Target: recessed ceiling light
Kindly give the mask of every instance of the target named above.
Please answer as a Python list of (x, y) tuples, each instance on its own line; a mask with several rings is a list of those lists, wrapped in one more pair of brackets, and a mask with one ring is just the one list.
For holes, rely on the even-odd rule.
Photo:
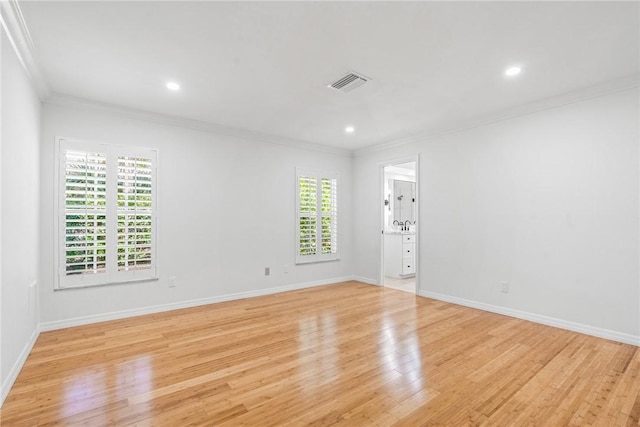
[(521, 73), (522, 70), (520, 66), (513, 66), (508, 68), (507, 68), (504, 73), (506, 77), (512, 77), (517, 75)]
[(353, 133), (355, 130), (356, 129), (352, 126), (348, 126), (345, 128), (345, 132), (348, 133)]
[(174, 82), (168, 82), (167, 81), (166, 86), (169, 90), (176, 91), (180, 89), (180, 85), (178, 83)]

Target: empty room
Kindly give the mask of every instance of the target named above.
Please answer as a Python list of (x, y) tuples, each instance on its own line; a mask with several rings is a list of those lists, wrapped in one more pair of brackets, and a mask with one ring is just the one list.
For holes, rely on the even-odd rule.
[(321, 2), (305, 1), (0, 1), (0, 55), (0, 426), (537, 426), (640, 426), (640, 3), (636, 1)]

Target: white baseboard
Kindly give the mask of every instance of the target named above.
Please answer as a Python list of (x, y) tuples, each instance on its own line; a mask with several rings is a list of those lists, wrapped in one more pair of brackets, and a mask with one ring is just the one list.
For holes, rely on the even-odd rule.
[(353, 280), (358, 280), (351, 276), (347, 276), (315, 281), (255, 290), (191, 300), (119, 311), (46, 322), (40, 323), (40, 331), (49, 331), (77, 326), (143, 315), (210, 304), (260, 296), (307, 288), (332, 284)]
[(11, 369), (7, 377), (0, 387), (0, 407), (1, 407), (9, 393), (29, 355), (41, 331), (39, 326), (36, 327)]
[(499, 314), (572, 331), (633, 345), (640, 346), (640, 336), (636, 336), (624, 333), (556, 318), (523, 311), (494, 305), (443, 294), (427, 291), (419, 290), (418, 295), (429, 298)]
[(378, 286), (380, 285), (377, 280), (363, 277), (359, 276), (354, 276), (352, 280), (353, 280), (361, 282), (372, 285)]

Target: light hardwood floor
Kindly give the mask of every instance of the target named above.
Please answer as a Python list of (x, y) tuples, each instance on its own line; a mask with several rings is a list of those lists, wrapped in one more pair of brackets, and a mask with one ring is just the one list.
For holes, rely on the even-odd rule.
[(420, 297), (404, 292), (352, 282), (42, 333), (1, 410), (1, 426), (74, 425), (97, 426), (177, 426), (355, 425), (538, 426), (592, 425), (615, 426), (637, 425), (640, 417), (640, 353), (636, 347)]

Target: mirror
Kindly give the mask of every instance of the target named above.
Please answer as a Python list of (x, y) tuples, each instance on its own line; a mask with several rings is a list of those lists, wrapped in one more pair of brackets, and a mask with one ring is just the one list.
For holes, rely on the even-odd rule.
[[(383, 171), (383, 222), (385, 231), (390, 233), (399, 232), (415, 231), (415, 223), (417, 219), (416, 212), (416, 163), (412, 161), (410, 162), (398, 163), (384, 166)], [(409, 221), (411, 225), (408, 230), (403, 228), (405, 221)], [(402, 221), (402, 225), (398, 224)]]
[(404, 222), (408, 220), (413, 224), (415, 220), (415, 183), (413, 182), (398, 180), (393, 180), (393, 186), (392, 184), (393, 192), (392, 196), (393, 200), (393, 217), (391, 222), (395, 221)]

